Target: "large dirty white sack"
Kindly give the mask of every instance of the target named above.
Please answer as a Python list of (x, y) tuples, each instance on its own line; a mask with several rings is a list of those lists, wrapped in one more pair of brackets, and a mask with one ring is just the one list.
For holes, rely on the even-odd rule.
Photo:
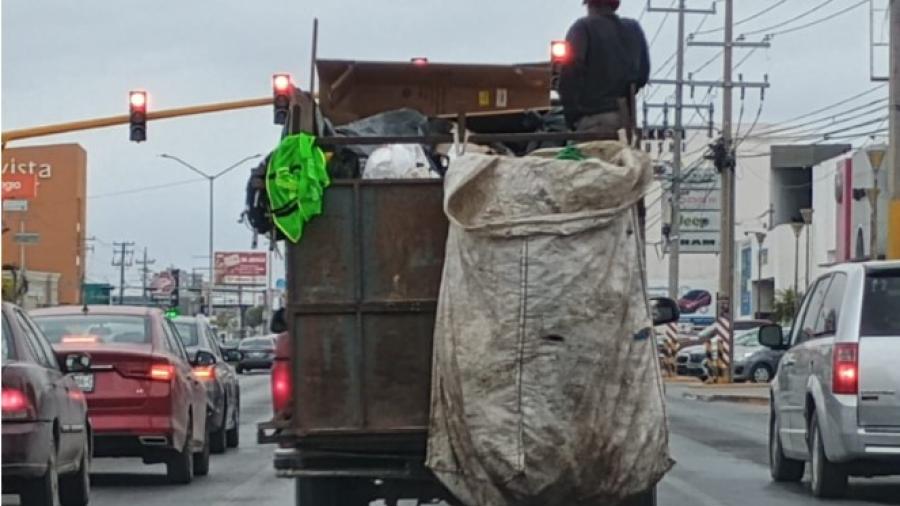
[(644, 283), (643, 248), (637, 232), (635, 206), (653, 177), (647, 157), (613, 141), (579, 146), (591, 159), (580, 161), (555, 160), (558, 150), (544, 150), (523, 158), (467, 154), (453, 161), (445, 180), (445, 209), (450, 226), (434, 339), (434, 365), (428, 464), (444, 485), (468, 506), (543, 506), (612, 505), (629, 496), (648, 490), (671, 468), (661, 382)]
[(423, 148), (419, 145), (403, 145), (393, 144), (380, 147), (373, 152), (367, 159), (362, 175), (363, 179), (416, 179), (439, 178), (438, 174), (431, 170), (431, 164)]

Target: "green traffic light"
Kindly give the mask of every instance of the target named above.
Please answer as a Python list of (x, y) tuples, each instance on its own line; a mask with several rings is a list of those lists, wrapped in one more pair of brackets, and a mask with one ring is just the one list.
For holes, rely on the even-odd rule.
[(165, 317), (169, 319), (173, 319), (176, 318), (181, 315), (180, 314), (179, 310), (176, 308), (172, 308), (174, 309), (170, 309), (165, 312)]

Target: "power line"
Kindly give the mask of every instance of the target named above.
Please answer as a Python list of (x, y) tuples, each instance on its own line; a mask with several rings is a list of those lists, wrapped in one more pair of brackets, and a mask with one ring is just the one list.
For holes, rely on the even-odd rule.
[[(764, 15), (787, 2), (787, 0), (777, 0), (774, 4), (748, 17), (735, 22), (733, 26), (738, 26), (758, 18)], [(702, 35), (724, 31), (724, 27), (720, 27), (696, 32), (696, 35)]]
[[(847, 115), (854, 111), (859, 111), (859, 108), (838, 113), (813, 121), (808, 122), (791, 127), (784, 128), (763, 132), (756, 138), (761, 138), (784, 137), (776, 134), (781, 133), (787, 133), (784, 135), (798, 135), (806, 133), (814, 133), (819, 132), (825, 128), (855, 120), (876, 113), (883, 112), (885, 100), (876, 101), (875, 107), (871, 107), (862, 111), (857, 114)], [(801, 129), (801, 127), (814, 125), (818, 123), (831, 122), (814, 128)]]
[(791, 33), (815, 26), (823, 23), (850, 12), (863, 5), (869, 2), (871, 0), (860, 0), (859, 2), (848, 7), (842, 10), (820, 19), (806, 24), (775, 32), (770, 33), (769, 35), (774, 36)]
[(771, 30), (785, 26), (790, 24), (814, 13), (824, 8), (836, 0), (825, 0), (824, 2), (796, 16), (777, 24), (761, 29), (743, 33), (742, 36), (754, 35), (764, 33), (770, 33)]
[(811, 117), (817, 115), (853, 101), (880, 90), (888, 84), (883, 82), (875, 87), (847, 98), (813, 111), (790, 118), (776, 124), (775, 126), (782, 125)]
[[(666, 12), (650, 43), (648, 47), (652, 49), (653, 46), (658, 38), (668, 19), (670, 15), (670, 12)], [(670, 5), (669, 9), (673, 9), (678, 0), (673, 0)]]
[(95, 199), (113, 197), (134, 194), (180, 186), (201, 182), (201, 179), (192, 179), (190, 180), (185, 180), (168, 183), (136, 188), (133, 189), (88, 196), (88, 199)]

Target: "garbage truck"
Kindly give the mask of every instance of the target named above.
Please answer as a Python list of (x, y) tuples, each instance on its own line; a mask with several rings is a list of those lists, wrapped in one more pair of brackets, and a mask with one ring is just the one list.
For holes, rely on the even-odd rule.
[[(365, 150), (387, 145), (420, 145), (443, 175), (415, 178), (369, 178), (358, 170), (333, 170), (321, 213), (308, 222), (298, 242), (286, 241), (287, 290), (284, 308), (274, 314), (272, 330), (281, 333), (272, 379), (274, 417), (258, 425), (258, 442), (273, 444), (275, 474), (296, 481), (296, 504), (306, 506), (362, 506), (379, 499), (391, 506), (404, 499), (470, 506), (577, 504), (656, 505), (655, 485), (670, 466), (653, 325), (678, 320), (677, 303), (666, 299), (647, 300), (643, 263), (642, 199), (609, 194), (601, 198), (620, 199), (618, 212), (588, 213), (564, 224), (566, 232), (546, 234), (540, 227), (558, 227), (554, 220), (517, 222), (513, 229), (483, 225), (494, 232), (468, 237), (461, 221), (482, 219), (469, 206), (480, 199), (497, 213), (536, 201), (568, 200), (571, 189), (557, 189), (553, 180), (536, 181), (535, 194), (525, 199), (504, 190), (503, 181), (522, 181), (511, 171), (524, 170), (537, 177), (553, 177), (554, 166), (581, 177), (591, 172), (577, 160), (591, 157), (565, 146), (600, 142), (619, 156), (636, 156), (617, 132), (574, 132), (535, 125), (552, 110), (550, 66), (369, 62), (319, 60), (319, 94), (295, 90), (283, 135), (311, 134), (333, 164), (346, 162), (346, 147)], [(512, 278), (521, 270), (535, 276), (528, 296), (544, 305), (521, 310), (522, 319), (539, 322), (543, 333), (532, 343), (529, 333), (510, 334), (503, 329), (515, 327), (519, 308), (494, 291), (504, 280), (481, 283), (464, 265), (473, 250), (493, 257), (485, 277)], [(579, 456), (578, 484), (545, 468), (555, 457), (547, 452), (547, 443), (570, 449), (640, 446), (619, 459)], [(396, 110), (415, 110), (427, 118), (429, 127), (399, 134), (391, 129), (337, 128)], [(622, 376), (598, 380), (592, 344), (596, 334), (614, 328), (620, 343), (606, 369)], [(591, 372), (563, 389), (576, 410), (541, 400), (543, 385), (552, 392), (562, 370)], [(589, 398), (607, 399), (610, 387), (627, 399), (628, 388), (642, 388), (648, 401), (596, 406)], [(578, 324), (558, 315), (555, 300), (600, 297), (586, 308), (567, 307)], [(573, 270), (560, 266), (560, 249), (577, 251), (593, 263)], [(513, 259), (524, 246), (543, 251), (527, 265), (501, 259), (497, 243)], [(629, 193), (611, 188), (625, 179), (623, 165), (605, 164), (610, 193)], [(620, 287), (614, 296), (591, 284), (596, 275)], [(591, 417), (606, 434), (595, 434), (578, 417)], [(449, 186), (471, 193), (447, 203)], [(603, 421), (614, 408), (622, 413), (614, 424)], [(580, 239), (594, 229), (610, 235)], [(492, 390), (491, 377), (510, 381)], [(509, 370), (491, 371), (498, 363), (513, 364)], [(597, 195), (577, 196), (581, 207)], [(515, 454), (511, 468), (504, 468), (507, 456)], [(468, 180), (459, 167), (469, 164)], [(537, 226), (539, 238), (526, 232)]]

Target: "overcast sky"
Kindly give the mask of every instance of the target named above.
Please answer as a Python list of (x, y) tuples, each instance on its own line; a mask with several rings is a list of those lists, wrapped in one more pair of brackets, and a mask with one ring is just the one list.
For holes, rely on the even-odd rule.
[[(321, 20), (320, 57), (399, 60), (422, 55), (434, 61), (512, 63), (545, 60), (549, 41), (563, 36), (571, 22), (583, 12), (580, 0), (276, 0), (155, 0), (2, 0), (2, 130), (126, 113), (128, 89), (149, 89), (151, 109), (266, 96), (270, 93), (270, 75), (278, 71), (292, 72), (299, 83), (308, 83), (311, 26), (313, 15)], [(148, 248), (160, 267), (171, 264), (188, 269), (205, 265), (207, 246), (207, 185), (188, 170), (158, 156), (161, 152), (176, 155), (207, 171), (215, 172), (246, 156), (273, 149), (280, 130), (272, 124), (270, 107), (150, 123), (146, 144), (129, 143), (126, 126), (50, 137), (10, 145), (79, 142), (88, 152), (88, 233), (100, 239), (89, 263), (89, 279), (99, 282), (117, 279), (110, 265), (112, 241), (130, 240)], [(738, 71), (754, 82), (768, 74), (773, 87), (767, 92), (761, 122), (776, 122), (834, 102), (874, 86), (869, 80), (868, 7), (862, 6), (829, 22), (774, 38), (771, 49), (755, 51)], [(248, 165), (216, 182), (216, 249), (248, 249), (251, 234), (238, 223)], [(738, 20), (778, 3), (773, 10), (738, 27), (737, 34), (778, 24), (826, 2), (830, 5), (783, 28), (794, 27), (848, 7), (858, 0), (735, 0)], [(657, 68), (674, 52), (675, 16), (668, 17), (651, 50)], [(640, 18), (650, 39), (665, 20), (663, 14), (643, 13), (644, 1), (623, 0), (623, 14)], [(687, 0), (690, 7), (702, 8), (717, 3), (718, 16), (688, 16), (688, 31), (721, 27), (723, 1)], [(696, 69), (716, 54), (717, 49), (689, 48), (687, 70)], [(721, 58), (694, 76), (699, 79), (721, 78)], [(759, 103), (758, 92), (748, 92), (745, 122), (751, 122)], [(182, 186), (121, 195), (117, 192), (191, 180)], [(662, 87), (653, 100), (663, 100), (672, 90)], [(672, 0), (653, 0), (654, 6), (670, 6)], [(721, 39), (721, 31), (697, 38)], [(698, 102), (707, 90), (696, 90)], [(137, 281), (136, 269), (128, 278)]]

